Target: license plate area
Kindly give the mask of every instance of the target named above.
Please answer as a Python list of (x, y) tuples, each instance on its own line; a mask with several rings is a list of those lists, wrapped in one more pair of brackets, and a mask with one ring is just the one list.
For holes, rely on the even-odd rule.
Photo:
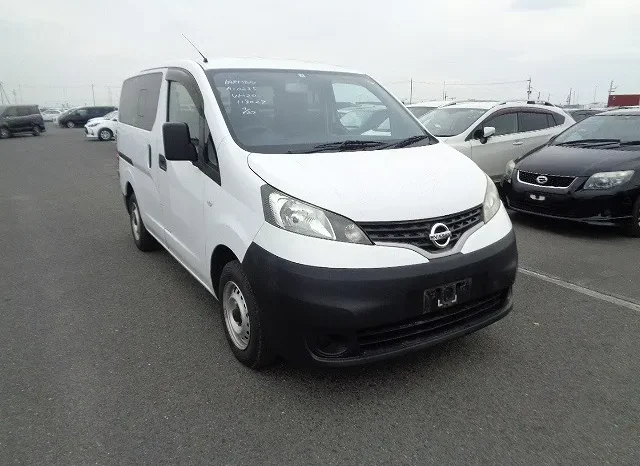
[(427, 313), (440, 311), (463, 303), (469, 300), (471, 289), (471, 279), (468, 278), (437, 287), (425, 290), (423, 300), (423, 312)]

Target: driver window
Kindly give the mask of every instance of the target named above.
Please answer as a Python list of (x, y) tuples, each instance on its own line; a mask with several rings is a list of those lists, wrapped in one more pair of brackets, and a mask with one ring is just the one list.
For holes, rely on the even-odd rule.
[(515, 133), (517, 132), (517, 113), (508, 113), (497, 116), (486, 121), (483, 125), (483, 127), (495, 127), (495, 136), (499, 136), (504, 135)]
[(193, 100), (184, 86), (178, 82), (172, 81), (169, 84), (168, 117), (167, 122), (183, 122), (188, 124), (191, 139), (196, 147), (199, 145), (201, 116)]

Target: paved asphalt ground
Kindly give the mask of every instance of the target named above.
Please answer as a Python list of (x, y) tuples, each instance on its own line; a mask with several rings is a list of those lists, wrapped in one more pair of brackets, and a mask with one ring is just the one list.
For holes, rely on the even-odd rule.
[[(86, 141), (81, 130), (50, 129), (44, 136), (0, 140), (0, 465), (179, 464), (253, 465), (313, 464), (554, 465), (640, 465), (640, 291), (640, 240), (623, 237), (617, 231), (533, 220), (514, 215), (522, 267), (602, 293), (580, 292), (530, 274), (520, 273), (515, 289), (515, 309), (508, 317), (476, 334), (400, 360), (344, 370), (302, 370), (282, 363), (259, 373), (243, 368), (227, 348), (216, 301), (165, 252), (140, 253), (133, 244), (117, 180), (115, 144)], [(608, 301), (609, 294), (627, 301), (625, 306)]]

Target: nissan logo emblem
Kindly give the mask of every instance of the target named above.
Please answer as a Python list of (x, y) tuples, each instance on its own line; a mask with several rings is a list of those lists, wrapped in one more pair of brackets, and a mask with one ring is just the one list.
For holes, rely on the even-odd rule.
[(445, 248), (449, 243), (451, 239), (451, 232), (445, 224), (441, 223), (437, 223), (432, 226), (430, 231), (429, 238), (434, 245), (439, 248)]
[(543, 175), (539, 175), (536, 179), (537, 183), (542, 185), (547, 183), (548, 181), (548, 177)]

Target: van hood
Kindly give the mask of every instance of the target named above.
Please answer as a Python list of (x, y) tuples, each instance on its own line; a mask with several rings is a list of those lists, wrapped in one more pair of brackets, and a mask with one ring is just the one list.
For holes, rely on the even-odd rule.
[(285, 193), (304, 201), (357, 221), (392, 221), (411, 220), (438, 217), (466, 210), (482, 204), (487, 184), (485, 174), (469, 159), (445, 144), (389, 150), (302, 154), (249, 154), (248, 161), (249, 167), (268, 184)]

